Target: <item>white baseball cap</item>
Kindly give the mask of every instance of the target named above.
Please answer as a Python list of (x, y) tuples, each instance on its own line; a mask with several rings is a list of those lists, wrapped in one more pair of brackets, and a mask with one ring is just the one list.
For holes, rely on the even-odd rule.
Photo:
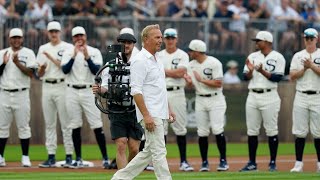
[(134, 36), (134, 32), (132, 28), (124, 27), (126, 28), (123, 28), (121, 29), (119, 34), (122, 35), (120, 34), (125, 34), (126, 33), (130, 34)]
[(74, 27), (72, 30), (72, 36), (79, 35), (77, 34), (81, 34), (85, 35), (86, 33), (84, 28), (80, 26), (76, 26), (78, 27)]
[(256, 41), (260, 41), (258, 40), (262, 41), (266, 41), (272, 43), (273, 41), (273, 37), (271, 33), (267, 31), (259, 31), (256, 36), (257, 37), (251, 40)]
[(61, 27), (60, 23), (56, 21), (51, 21), (53, 22), (49, 22), (47, 26), (47, 30), (49, 31), (52, 30), (56, 30), (61, 31)]
[(164, 35), (165, 39), (167, 37), (175, 37), (176, 39), (177, 35), (178, 37), (177, 30), (172, 28), (169, 28), (164, 31)]
[(19, 37), (23, 37), (23, 33), (21, 29), (19, 28), (14, 28), (10, 30), (9, 35), (10, 39), (12, 37), (18, 36)]
[(312, 28), (309, 28), (305, 30), (304, 33), (304, 37), (309, 37), (318, 38), (318, 33), (316, 29)]
[(226, 66), (229, 68), (234, 68), (238, 67), (238, 65), (237, 61), (233, 60), (231, 60), (227, 62)]
[(193, 51), (202, 52), (206, 52), (207, 48), (205, 42), (201, 41), (203, 40), (194, 39), (196, 40), (192, 40), (189, 45), (189, 49)]

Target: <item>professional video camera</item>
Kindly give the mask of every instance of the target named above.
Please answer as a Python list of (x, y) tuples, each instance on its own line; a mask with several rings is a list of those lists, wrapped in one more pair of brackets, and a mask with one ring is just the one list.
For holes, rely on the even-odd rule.
[[(130, 94), (130, 83), (129, 79), (130, 71), (126, 56), (124, 54), (124, 45), (119, 44), (111, 45), (107, 46), (108, 53), (114, 56), (114, 57), (107, 60), (108, 61), (97, 73), (95, 79), (96, 84), (102, 85), (102, 78), (107, 78), (108, 84), (107, 92), (102, 94), (97, 94), (95, 98), (95, 102), (100, 111), (107, 114), (117, 113), (134, 112), (135, 110), (133, 102), (133, 98)], [(118, 111), (119, 107), (124, 107), (119, 110)], [(113, 107), (118, 107), (114, 109)], [(106, 81), (106, 79), (103, 80)]]

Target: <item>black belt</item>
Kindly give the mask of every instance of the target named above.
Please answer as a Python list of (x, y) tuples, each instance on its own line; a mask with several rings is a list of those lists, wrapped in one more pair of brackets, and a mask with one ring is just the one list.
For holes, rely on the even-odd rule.
[(167, 88), (167, 91), (179, 90), (181, 88), (179, 87), (169, 87), (171, 88)]
[(272, 89), (251, 89), (251, 91), (259, 94), (269, 92), (271, 92)]
[(10, 92), (14, 92), (23, 91), (27, 89), (28, 88), (23, 88), (19, 89), (2, 89), (5, 91)]
[(320, 91), (300, 91), (298, 92), (304, 93), (308, 95), (320, 94)]
[(91, 85), (71, 85), (69, 84), (66, 86), (71, 87), (77, 89), (81, 89), (90, 88), (93, 86)]
[(57, 83), (64, 82), (64, 79), (61, 79), (49, 80), (46, 79), (45, 82), (47, 83), (56, 84)]
[(217, 95), (218, 95), (218, 93), (215, 93), (211, 94), (198, 94), (198, 96), (205, 97), (211, 97)]

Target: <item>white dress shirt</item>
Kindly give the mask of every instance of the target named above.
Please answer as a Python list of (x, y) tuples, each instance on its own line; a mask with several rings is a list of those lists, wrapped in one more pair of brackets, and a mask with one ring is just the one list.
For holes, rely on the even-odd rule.
[[(130, 78), (131, 80), (130, 87), (131, 85), (131, 95), (133, 96), (139, 94), (143, 96), (146, 107), (152, 117), (164, 119), (168, 119), (169, 117), (168, 105), (166, 85), (165, 78), (165, 74), (163, 65), (157, 53), (154, 56), (145, 49), (143, 47), (142, 50), (135, 56), (131, 60)], [(143, 118), (143, 117), (138, 107), (136, 107), (137, 119), (139, 123)]]

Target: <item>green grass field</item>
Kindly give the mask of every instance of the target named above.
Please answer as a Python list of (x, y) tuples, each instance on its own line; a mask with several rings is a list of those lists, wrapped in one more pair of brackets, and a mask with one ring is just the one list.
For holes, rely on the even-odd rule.
[[(195, 180), (199, 179), (203, 180), (218, 179), (243, 179), (247, 180), (251, 179), (266, 180), (272, 179), (276, 180), (281, 179), (302, 179), (300, 180), (309, 179), (320, 179), (320, 173), (306, 173), (296, 174), (285, 172), (281, 172), (271, 173), (263, 171), (252, 173), (225, 172), (221, 173), (215, 172), (201, 173), (197, 172), (185, 173), (172, 173), (173, 180)], [(10, 173), (0, 170), (0, 180), (4, 179), (7, 180), (33, 179), (58, 180), (56, 179), (65, 180), (95, 180), (110, 179), (114, 172), (107, 171), (104, 173), (89, 173), (75, 172), (53, 173), (45, 173), (41, 172), (35, 173), (16, 173), (10, 172)], [(97, 160), (101, 159), (97, 145), (83, 145), (82, 149), (83, 151), (83, 158), (86, 160)], [(228, 144), (228, 157), (247, 156), (247, 144)], [(30, 149), (30, 158), (34, 161), (41, 161), (47, 158), (46, 151), (44, 145), (32, 145)], [(7, 162), (20, 161), (21, 155), (20, 146), (14, 146), (10, 145), (6, 147), (5, 156)], [(294, 155), (294, 144), (286, 144), (280, 143), (279, 148), (278, 155)], [(177, 146), (174, 144), (168, 144), (167, 147), (168, 153), (167, 158), (175, 158), (179, 157)], [(188, 157), (200, 157), (200, 156), (197, 144), (188, 144)], [(260, 143), (258, 149), (258, 156), (269, 155), (268, 145), (264, 143)], [(154, 173), (144, 172), (135, 179), (142, 180), (151, 180), (155, 179)], [(218, 152), (216, 146), (211, 144), (209, 150), (209, 157), (218, 157)], [(304, 154), (316, 154), (312, 143), (307, 143), (305, 149)], [(57, 159), (62, 160), (64, 159), (64, 155), (63, 146), (58, 146)], [(115, 154), (115, 145), (108, 145), (108, 153), (111, 159)]]

